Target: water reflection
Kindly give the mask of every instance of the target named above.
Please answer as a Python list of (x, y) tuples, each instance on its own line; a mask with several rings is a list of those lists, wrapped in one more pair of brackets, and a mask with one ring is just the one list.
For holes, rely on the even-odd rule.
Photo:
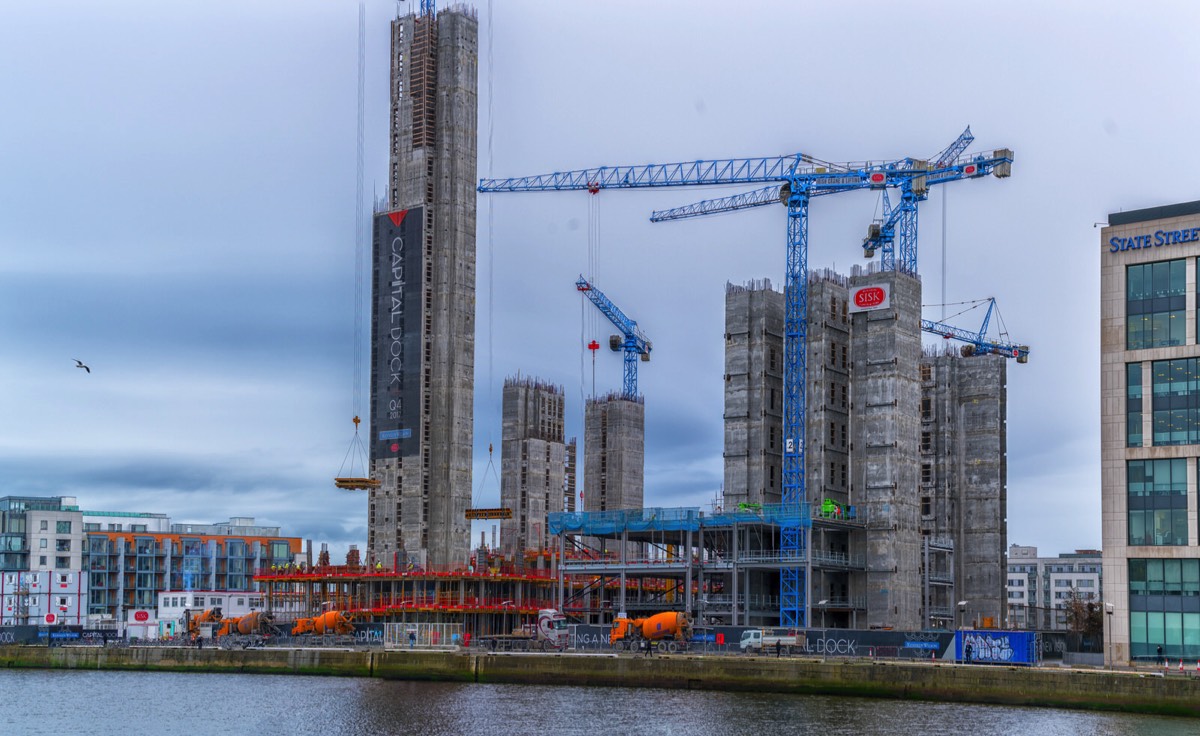
[(588, 735), (617, 733), (697, 736), (811, 734), (830, 736), (874, 734), (971, 734), (979, 736), (1094, 734), (1100, 736), (1190, 736), (1200, 731), (1200, 723), (1191, 720), (1040, 709), (788, 695), (510, 685), (472, 685), (307, 677), (170, 673), (0, 670), (0, 689), (6, 705), (0, 709), (0, 734), (118, 733), (136, 735), (228, 733), (254, 735), (373, 736), (385, 734), (456, 736), (521, 734)]

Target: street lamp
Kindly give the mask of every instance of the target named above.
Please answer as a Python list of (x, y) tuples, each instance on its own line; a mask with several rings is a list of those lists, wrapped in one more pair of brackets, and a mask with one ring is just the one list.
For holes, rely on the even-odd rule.
[(1108, 665), (1111, 670), (1113, 666), (1112, 648), (1113, 628), (1113, 621), (1114, 605), (1111, 603), (1105, 603), (1105, 611), (1108, 621), (1108, 625), (1105, 634), (1108, 646)]
[(825, 627), (825, 607), (829, 602), (828, 598), (824, 600), (818, 601), (817, 605), (821, 608), (821, 626), (823, 630)]
[(962, 623), (965, 616), (965, 612), (969, 601), (963, 600), (957, 603), (959, 615), (959, 623), (958, 628), (962, 629), (963, 627)]

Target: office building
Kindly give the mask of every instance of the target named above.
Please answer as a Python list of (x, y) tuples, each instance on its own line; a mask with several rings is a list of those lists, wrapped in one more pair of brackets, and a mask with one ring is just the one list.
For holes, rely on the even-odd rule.
[(1111, 214), (1100, 232), (1101, 491), (1104, 601), (1112, 607), (1106, 618), (1107, 653), (1117, 664), (1156, 657), (1160, 645), (1164, 656), (1192, 660), (1200, 658), (1200, 538), (1197, 525), (1197, 465), (1200, 448), (1200, 353), (1197, 349), (1197, 273), (1200, 251), (1200, 201)]

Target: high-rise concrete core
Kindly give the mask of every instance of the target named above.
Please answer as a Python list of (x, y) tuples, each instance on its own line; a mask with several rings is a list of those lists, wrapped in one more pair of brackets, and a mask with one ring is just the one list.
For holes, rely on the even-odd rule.
[(501, 505), (512, 510), (512, 518), (501, 521), (501, 550), (507, 558), (520, 558), (526, 550), (542, 551), (548, 546), (547, 514), (563, 511), (566, 462), (566, 447), (564, 443), (564, 412), (565, 398), (563, 388), (531, 378), (511, 377), (505, 380), (503, 391), (502, 416)]
[(782, 435), (784, 301), (782, 293), (771, 289), (769, 279), (742, 286), (727, 284), (726, 291), (724, 446), (724, 501), (731, 507), (741, 503), (779, 503), (782, 497)]
[[(805, 495), (817, 515), (810, 538), (812, 569), (807, 599), (831, 626), (887, 626), (909, 630), (1000, 622), (1005, 600), (1006, 494), (1006, 362), (998, 356), (965, 357), (921, 348), (921, 282), (909, 274), (858, 269), (849, 278), (825, 270), (811, 273), (808, 288), (808, 391), (805, 458)], [(779, 502), (778, 469), (782, 462), (783, 295), (772, 290), (768, 281), (726, 289), (725, 504)], [(876, 287), (887, 293), (884, 308), (858, 308), (853, 297), (859, 289)], [(840, 511), (854, 506), (854, 523)]]
[(372, 476), (382, 484), (369, 495), (368, 559), (392, 566), (397, 560), (437, 566), (465, 564), (469, 554), (469, 524), (464, 515), (470, 505), (473, 425), (478, 24), (474, 11), (462, 5), (440, 11), (434, 20), (411, 13), (392, 22), (390, 163), (387, 212), (376, 216), (374, 244), (375, 289), (372, 337)]
[(644, 425), (645, 409), (643, 398), (631, 399), (616, 392), (605, 396), (588, 399), (585, 409), (584, 511), (642, 508), (644, 497)]

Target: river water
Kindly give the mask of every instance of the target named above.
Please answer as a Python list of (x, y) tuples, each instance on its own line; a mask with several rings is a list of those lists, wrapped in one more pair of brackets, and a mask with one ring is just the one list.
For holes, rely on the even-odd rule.
[(0, 670), (0, 733), (9, 736), (74, 734), (78, 733), (169, 736), (205, 734), (364, 736), (391, 734), (427, 734), (433, 736), (532, 734), (555, 736), (606, 734), (677, 734), (695, 736), (815, 734), (819, 736), (941, 734), (1056, 736), (1189, 736), (1200, 732), (1200, 722), (1183, 719), (999, 706), (967, 705), (790, 695), (514, 685), (454, 684), (292, 676), (92, 671)]

